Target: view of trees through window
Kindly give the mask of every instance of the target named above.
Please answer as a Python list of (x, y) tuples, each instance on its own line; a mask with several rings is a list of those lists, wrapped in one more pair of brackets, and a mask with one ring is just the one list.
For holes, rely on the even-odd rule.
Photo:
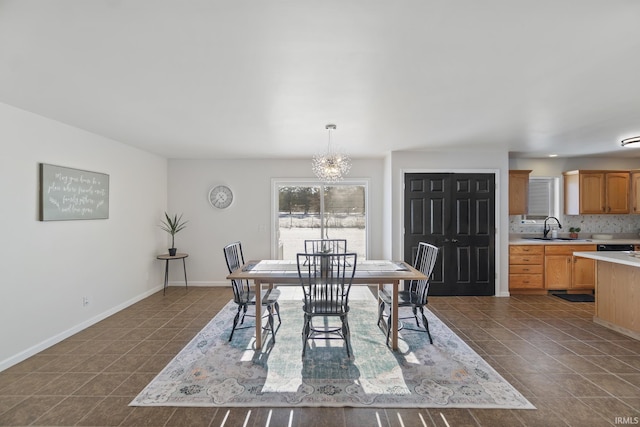
[(341, 184), (324, 185), (320, 184), (312, 185), (288, 185), (279, 184), (278, 189), (278, 226), (277, 234), (281, 259), (295, 259), (296, 253), (304, 251), (304, 239), (347, 239), (347, 251), (356, 252), (360, 258), (364, 259), (366, 255), (366, 196), (365, 185)]

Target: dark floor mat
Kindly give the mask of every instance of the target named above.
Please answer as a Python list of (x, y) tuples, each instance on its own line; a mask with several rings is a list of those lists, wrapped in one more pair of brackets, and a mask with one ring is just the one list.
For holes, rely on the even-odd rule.
[(552, 294), (555, 295), (555, 296), (571, 302), (595, 302), (595, 298), (594, 295), (590, 294)]

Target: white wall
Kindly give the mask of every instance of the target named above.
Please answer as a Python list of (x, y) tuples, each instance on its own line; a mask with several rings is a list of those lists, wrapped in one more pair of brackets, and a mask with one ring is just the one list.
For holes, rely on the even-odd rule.
[(408, 152), (395, 152), (391, 154), (392, 222), (392, 259), (403, 259), (403, 185), (405, 172), (460, 172), (479, 171), (487, 173), (496, 172), (496, 198), (498, 205), (496, 212), (497, 229), (496, 234), (496, 271), (498, 275), (496, 279), (496, 296), (508, 296), (508, 189), (508, 153), (504, 151), (467, 151), (436, 152), (432, 151)]
[[(0, 139), (2, 146), (0, 161), (0, 193), (2, 197), (2, 244), (0, 248), (2, 263), (2, 280), (0, 296), (0, 371), (57, 342), (160, 288), (162, 283), (162, 265), (154, 256), (166, 247), (167, 234), (156, 227), (167, 203), (167, 160), (96, 135), (0, 103)], [(47, 163), (105, 173), (110, 176), (109, 219), (76, 221), (38, 221), (38, 163)], [(89, 305), (82, 306), (83, 296), (89, 297)]]
[[(183, 218), (189, 221), (187, 228), (176, 235), (176, 245), (178, 251), (190, 253), (187, 259), (187, 270), (189, 282), (195, 285), (229, 285), (225, 278), (228, 273), (224, 260), (223, 246), (237, 240), (242, 242), (245, 259), (271, 258), (271, 223), (272, 195), (271, 182), (273, 178), (313, 178), (310, 159), (294, 160), (271, 160), (267, 159), (245, 160), (183, 160), (171, 159), (169, 163), (168, 193), (169, 197), (168, 209), (170, 213), (184, 214)], [(369, 180), (369, 258), (381, 258), (383, 254), (382, 230), (384, 221), (383, 214), (383, 159), (355, 159), (348, 178)], [(226, 184), (234, 191), (234, 200), (230, 207), (222, 210), (214, 208), (208, 203), (208, 191), (217, 184)], [(175, 268), (170, 271), (170, 280), (179, 286), (184, 280), (181, 269)]]

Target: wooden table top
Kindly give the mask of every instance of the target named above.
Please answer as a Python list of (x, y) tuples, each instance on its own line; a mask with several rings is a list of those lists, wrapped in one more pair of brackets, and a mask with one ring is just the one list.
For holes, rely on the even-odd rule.
[[(391, 283), (402, 280), (423, 280), (428, 277), (405, 262), (401, 261), (375, 260), (365, 260), (357, 262), (354, 278), (352, 284), (359, 284)], [(247, 262), (239, 269), (228, 275), (226, 279), (240, 279), (255, 280), (266, 283), (276, 283), (280, 284), (299, 283), (297, 264), (296, 260), (252, 260)]]

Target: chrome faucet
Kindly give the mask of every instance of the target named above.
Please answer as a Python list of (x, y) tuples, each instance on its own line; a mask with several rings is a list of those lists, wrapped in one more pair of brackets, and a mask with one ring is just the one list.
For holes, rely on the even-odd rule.
[(552, 216), (548, 216), (544, 221), (543, 236), (545, 239), (550, 231), (550, 227), (547, 226), (547, 222), (549, 219), (553, 219), (557, 222), (559, 229), (562, 229), (562, 226), (557, 218)]

